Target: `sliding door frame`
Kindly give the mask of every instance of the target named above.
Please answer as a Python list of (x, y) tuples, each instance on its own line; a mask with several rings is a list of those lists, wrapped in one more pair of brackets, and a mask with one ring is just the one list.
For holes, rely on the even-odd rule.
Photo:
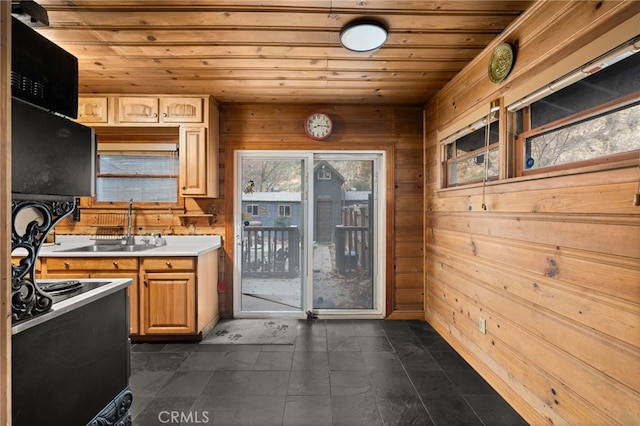
[[(387, 304), (387, 292), (386, 279), (388, 272), (386, 267), (387, 247), (387, 212), (388, 208), (387, 191), (387, 182), (388, 156), (386, 151), (376, 150), (361, 151), (357, 150), (343, 150), (339, 151), (319, 150), (276, 151), (268, 150), (242, 150), (234, 150), (233, 209), (232, 221), (233, 237), (233, 249), (229, 248), (234, 254), (229, 253), (233, 258), (233, 310), (235, 318), (304, 317), (311, 311), (319, 318), (366, 318), (379, 319), (384, 318)], [(305, 206), (303, 209), (306, 213), (303, 219), (303, 259), (301, 271), (303, 307), (300, 312), (245, 312), (241, 310), (242, 287), (241, 258), (238, 240), (242, 234), (242, 195), (243, 185), (241, 173), (241, 160), (248, 156), (262, 156), (266, 159), (304, 159), (304, 174), (301, 200)], [(372, 273), (374, 309), (323, 309), (313, 310), (313, 296), (312, 292), (313, 278), (313, 240), (312, 236), (315, 217), (311, 202), (314, 198), (313, 189), (313, 170), (316, 157), (321, 159), (354, 160), (369, 159), (373, 161), (374, 197), (375, 212), (374, 217), (375, 252), (373, 258), (374, 269)]]

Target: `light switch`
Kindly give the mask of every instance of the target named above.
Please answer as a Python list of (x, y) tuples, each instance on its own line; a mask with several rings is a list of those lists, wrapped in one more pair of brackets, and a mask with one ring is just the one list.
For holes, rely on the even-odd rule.
[(484, 318), (480, 317), (479, 320), (479, 330), (484, 334), (486, 334), (486, 322)]

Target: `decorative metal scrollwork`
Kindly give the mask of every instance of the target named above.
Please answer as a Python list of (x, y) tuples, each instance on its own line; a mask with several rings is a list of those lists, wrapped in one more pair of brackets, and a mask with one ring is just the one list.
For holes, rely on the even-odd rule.
[[(12, 265), (11, 301), (12, 305), (12, 322), (18, 322), (46, 312), (50, 309), (53, 303), (51, 297), (41, 291), (35, 283), (35, 271), (36, 259), (41, 246), (47, 235), (58, 222), (74, 210), (75, 206), (75, 200), (14, 200), (12, 202), (12, 257), (17, 248), (26, 250), (26, 254), (17, 265)], [(18, 233), (16, 220), (21, 213), (30, 210), (36, 218), (24, 226), (24, 233)]]
[(129, 387), (127, 387), (94, 418), (86, 426), (131, 426), (132, 422), (131, 416), (129, 410), (132, 404), (133, 395)]

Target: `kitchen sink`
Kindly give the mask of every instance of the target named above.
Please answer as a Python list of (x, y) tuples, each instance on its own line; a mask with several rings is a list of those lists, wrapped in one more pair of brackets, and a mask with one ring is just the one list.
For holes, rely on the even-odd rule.
[(67, 249), (55, 250), (61, 252), (102, 252), (113, 251), (117, 249), (118, 247), (114, 245), (89, 245), (85, 246)]
[(67, 249), (57, 250), (59, 252), (127, 252), (134, 252), (143, 251), (155, 248), (155, 246), (143, 244), (124, 245), (98, 244), (90, 245)]
[(134, 245), (126, 245), (118, 246), (113, 250), (111, 251), (122, 251), (131, 252), (144, 251), (150, 249), (155, 248), (155, 246), (149, 245), (140, 244), (136, 244)]

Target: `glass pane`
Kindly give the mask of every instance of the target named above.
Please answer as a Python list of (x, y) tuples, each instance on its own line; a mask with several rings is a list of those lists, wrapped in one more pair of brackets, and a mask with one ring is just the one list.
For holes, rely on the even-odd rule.
[(531, 105), (531, 128), (535, 129), (546, 124), (581, 112), (605, 103), (613, 101), (640, 91), (640, 54), (634, 54), (608, 67), (546, 97), (536, 102)]
[[(128, 155), (103, 153), (99, 154), (99, 163), (96, 192), (97, 201), (110, 202), (127, 201), (132, 198), (136, 201), (145, 202), (177, 202), (178, 175), (179, 160), (175, 153), (168, 152), (157, 155)], [(120, 176), (101, 176), (99, 175), (122, 175)]]
[(529, 138), (525, 142), (526, 157), (524, 160), (526, 169), (535, 169), (581, 161), (588, 160), (613, 154), (627, 152), (640, 149), (640, 103), (636, 105), (588, 120)]
[(168, 154), (164, 156), (123, 155), (99, 154), (99, 173), (101, 174), (158, 175), (172, 175), (176, 176), (178, 171), (178, 156)]
[[(456, 155), (458, 156), (483, 148), (486, 143), (486, 127), (481, 127), (481, 128), (456, 140)], [(489, 144), (496, 143), (499, 139), (499, 121), (495, 121), (490, 124), (489, 140)]]
[(241, 262), (241, 312), (282, 312), (303, 310), (303, 278), (301, 273), (302, 227), (303, 229), (302, 183), (303, 163), (301, 159), (254, 159), (244, 157), (241, 164), (242, 208), (243, 216)]
[(313, 260), (313, 309), (370, 309), (374, 308), (373, 253), (373, 201), (373, 172), (374, 162), (370, 160), (315, 160), (314, 170), (331, 170), (331, 180), (316, 179), (314, 183), (314, 210), (315, 214)]
[(128, 201), (132, 198), (137, 202), (177, 202), (177, 178), (148, 178), (126, 177), (111, 177), (107, 178), (101, 177), (97, 177), (96, 194), (97, 201), (111, 202), (124, 201)]
[[(449, 185), (459, 184), (476, 181), (483, 181), (485, 174), (485, 152), (483, 151), (474, 156), (456, 161), (450, 163), (449, 172)], [(487, 167), (487, 179), (498, 177), (499, 169), (498, 148), (489, 149), (489, 161)]]

